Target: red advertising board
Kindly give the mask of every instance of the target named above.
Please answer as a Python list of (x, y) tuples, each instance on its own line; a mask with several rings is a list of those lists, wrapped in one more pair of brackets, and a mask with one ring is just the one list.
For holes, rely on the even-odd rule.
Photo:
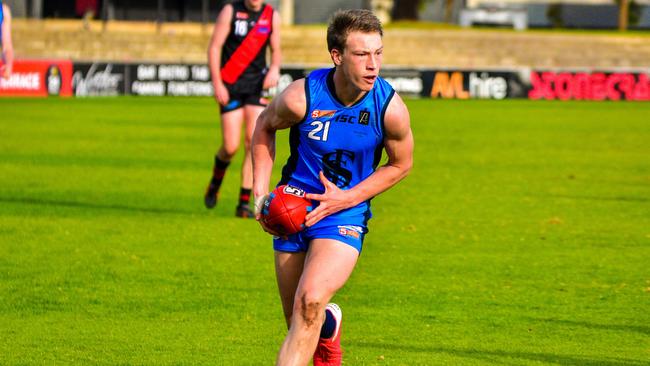
[(531, 88), (528, 94), (530, 99), (567, 100), (619, 100), (646, 101), (650, 100), (650, 81), (647, 75), (622, 72), (603, 73), (599, 72), (594, 73), (572, 72), (532, 72), (530, 76)]
[(72, 96), (72, 89), (71, 85), (72, 75), (72, 62), (69, 60), (16, 60), (14, 63), (13, 72), (9, 79), (0, 78), (0, 96), (26, 96), (45, 97), (50, 95), (55, 96)]

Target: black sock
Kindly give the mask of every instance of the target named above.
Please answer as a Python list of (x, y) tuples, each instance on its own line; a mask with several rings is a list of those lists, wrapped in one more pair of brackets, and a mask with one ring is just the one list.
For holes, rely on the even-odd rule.
[(215, 155), (213, 170), (213, 175), (211, 181), (211, 185), (215, 187), (217, 192), (221, 184), (227, 168), (231, 162), (226, 162), (221, 160)]
[(242, 187), (240, 190), (239, 203), (240, 207), (242, 205), (248, 205), (249, 203), (252, 190), (253, 189), (247, 189)]
[(330, 311), (326, 311), (326, 318), (323, 324), (321, 329), (320, 338), (324, 338), (327, 339), (332, 337), (336, 327), (336, 321), (334, 317), (331, 313)]

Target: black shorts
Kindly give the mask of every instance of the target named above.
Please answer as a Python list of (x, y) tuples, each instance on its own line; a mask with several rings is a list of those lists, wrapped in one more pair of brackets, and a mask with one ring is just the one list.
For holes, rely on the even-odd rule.
[(257, 75), (252, 75), (244, 74), (238, 81), (233, 84), (225, 84), (228, 91), (230, 99), (228, 104), (224, 106), (220, 106), (221, 114), (229, 112), (240, 108), (246, 105), (265, 106), (269, 103), (267, 99), (262, 97), (263, 88), (262, 87), (265, 73)]
[(220, 110), (222, 114), (238, 109), (246, 105), (264, 106), (268, 105), (268, 100), (261, 95), (261, 91), (254, 93), (241, 93), (233, 92), (229, 89), (229, 103), (226, 105), (220, 105)]

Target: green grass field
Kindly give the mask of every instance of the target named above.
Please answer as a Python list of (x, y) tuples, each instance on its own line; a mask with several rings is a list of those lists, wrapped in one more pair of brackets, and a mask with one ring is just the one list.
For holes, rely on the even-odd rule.
[[(346, 365), (649, 365), (650, 357), (650, 103), (638, 103), (408, 100), (416, 143), (414, 170), (406, 180), (373, 201), (374, 215), (359, 264), (345, 288), (335, 298), (345, 313), (343, 336)], [(272, 365), (285, 332), (273, 271), (271, 240), (254, 222), (234, 218), (241, 156), (237, 157), (226, 177), (218, 208), (206, 211), (201, 196), (210, 174), (212, 156), (218, 144), (218, 111), (212, 99), (119, 98), (111, 99), (0, 99), (0, 364), (205, 365)], [(278, 162), (287, 158), (287, 133), (279, 138)]]

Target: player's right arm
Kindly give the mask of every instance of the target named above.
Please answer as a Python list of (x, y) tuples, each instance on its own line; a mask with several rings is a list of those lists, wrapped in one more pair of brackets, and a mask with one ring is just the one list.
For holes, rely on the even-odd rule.
[(221, 66), (222, 48), (230, 32), (230, 25), (233, 13), (233, 6), (230, 4), (226, 4), (218, 15), (213, 31), (208, 50), (208, 58), (215, 98), (219, 104), (226, 105), (229, 101), (229, 94), (221, 78)]
[(258, 118), (252, 140), (253, 181), (253, 190), (256, 206), (256, 214), (259, 214), (259, 206), (268, 194), (273, 164), (275, 157), (275, 138), (277, 130), (288, 128), (301, 121), (305, 117), (306, 111), (305, 79), (301, 79), (292, 83), (265, 108)]
[(8, 79), (11, 75), (13, 67), (14, 55), (11, 33), (11, 20), (12, 20), (10, 8), (6, 4), (2, 4), (4, 16), (4, 19), (2, 23), (2, 52), (3, 64), (0, 71), (2, 78)]

